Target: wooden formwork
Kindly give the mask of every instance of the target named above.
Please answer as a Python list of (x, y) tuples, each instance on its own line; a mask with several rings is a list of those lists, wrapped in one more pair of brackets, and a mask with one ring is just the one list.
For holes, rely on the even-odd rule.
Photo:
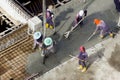
[(14, 78), (14, 80), (22, 80), (30, 74), (27, 74), (26, 70), (25, 69), (27, 62), (27, 56), (34, 51), (32, 51), (33, 40), (34, 39), (30, 36), (26, 34), (23, 33), (26, 33), (27, 29), (27, 25), (24, 26), (21, 28), (10, 34), (2, 39), (0, 40), (4, 42), (0, 42), (3, 43), (5, 43), (11, 39), (22, 34), (25, 34), (17, 39), (19, 39), (18, 41), (13, 44), (9, 46), (5, 49), (1, 51), (0, 52), (0, 80), (9, 80), (10, 78)]

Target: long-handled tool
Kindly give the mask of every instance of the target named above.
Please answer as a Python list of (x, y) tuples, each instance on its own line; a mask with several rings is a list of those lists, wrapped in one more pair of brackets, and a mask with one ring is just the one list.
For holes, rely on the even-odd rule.
[(69, 54), (70, 57), (75, 58), (79, 60), (76, 56), (70, 55)]
[[(87, 40), (88, 41), (95, 35), (96, 31), (94, 31)], [(113, 38), (114, 36), (114, 35), (118, 34), (112, 31), (111, 33), (113, 34)]]
[(70, 34), (79, 24), (81, 22), (86, 18), (86, 16), (84, 17), (73, 27), (68, 31), (64, 33), (65, 38), (68, 38)]
[(93, 34), (86, 40), (89, 41), (95, 34), (96, 33), (91, 33)]
[(69, 55), (70, 57), (75, 58), (78, 60), (88, 62), (88, 60), (82, 60), (76, 57), (77, 56)]

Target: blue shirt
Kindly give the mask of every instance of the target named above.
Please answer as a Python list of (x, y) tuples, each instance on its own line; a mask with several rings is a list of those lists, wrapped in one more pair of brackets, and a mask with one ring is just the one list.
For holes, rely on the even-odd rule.
[(46, 17), (46, 21), (49, 25), (53, 26), (54, 24), (52, 20), (53, 16), (53, 13), (48, 9), (47, 8)]
[(80, 52), (78, 56), (79, 59), (81, 60), (85, 60), (89, 57), (88, 56), (86, 52)]

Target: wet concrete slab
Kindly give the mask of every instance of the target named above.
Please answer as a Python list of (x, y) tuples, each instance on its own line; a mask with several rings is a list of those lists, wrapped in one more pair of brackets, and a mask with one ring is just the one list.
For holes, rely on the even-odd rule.
[[(109, 57), (109, 54), (100, 54), (100, 56), (99, 58), (99, 54), (97, 54), (93, 54), (97, 52), (106, 46), (102, 44), (107, 42), (105, 40), (109, 38), (111, 39), (108, 40), (108, 44), (110, 44), (109, 42), (112, 40), (108, 35), (105, 39), (100, 39), (99, 36), (99, 34), (96, 34), (90, 41), (86, 42), (86, 41), (91, 34), (94, 30), (95, 29), (95, 25), (93, 23), (93, 19), (95, 18), (99, 18), (105, 20), (106, 23), (113, 28), (113, 27), (117, 26), (116, 25), (117, 14), (115, 12), (114, 4), (113, 4), (112, 0), (100, 0), (102, 1), (96, 0), (89, 0), (88, 3), (85, 4), (77, 3), (76, 0), (75, 1), (76, 5), (74, 3), (70, 3), (69, 6), (64, 6), (59, 8), (58, 11), (56, 11), (57, 14), (55, 18), (57, 24), (56, 25), (57, 35), (51, 36), (58, 42), (57, 45), (57, 54), (54, 55), (49, 57), (46, 62), (46, 65), (44, 65), (45, 69), (36, 68), (33, 66), (38, 66), (39, 64), (39, 57), (37, 62), (32, 62), (34, 63), (30, 65), (32, 66), (28, 66), (29, 70), (27, 71), (31, 73), (39, 72), (38, 73), (42, 71), (43, 72), (48, 72), (44, 74), (39, 78), (35, 80), (71, 80), (75, 79), (71, 77), (73, 75), (78, 75), (77, 77), (76, 80), (82, 80), (82, 77), (83, 76), (85, 76), (84, 74), (88, 74), (88, 77), (90, 74), (90, 77), (86, 78), (86, 80), (89, 78), (92, 80), (96, 79), (91, 75), (95, 74), (94, 70), (93, 70), (95, 67), (90, 71), (87, 73), (84, 73), (82, 74), (81, 71), (80, 71), (76, 69), (78, 65), (76, 60), (72, 60), (74, 61), (69, 63), (71, 65), (63, 65), (66, 66), (64, 70), (63, 66), (57, 69), (56, 68), (55, 72), (49, 71), (50, 70), (57, 66), (57, 67), (61, 64), (70, 59), (72, 58), (68, 56), (71, 54), (73, 55), (77, 55), (79, 51), (79, 49), (78, 49), (80, 45), (83, 45), (88, 49), (89, 55), (93, 55), (95, 58), (94, 57), (92, 61), (91, 59), (92, 64), (94, 64), (94, 62), (100, 59), (101, 61), (101, 56), (107, 58), (108, 55)], [(80, 27), (76, 28), (78, 29), (72, 32), (74, 33), (71, 34), (69, 39), (64, 39), (63, 35), (65, 31), (67, 31), (71, 26), (71, 22), (72, 22), (74, 18), (76, 13), (81, 9), (84, 8), (81, 6), (87, 7), (88, 11), (88, 16), (84, 22), (85, 24), (82, 28)], [(102, 51), (108, 52), (106, 50), (106, 49)], [(56, 72), (56, 70), (58, 70), (58, 72)], [(74, 4), (73, 6), (70, 5)], [(82, 76), (78, 77), (80, 76), (79, 75), (82, 75)], [(105, 3), (106, 1), (107, 3), (107, 4)], [(112, 13), (116, 14), (115, 16), (114, 14)], [(97, 43), (99, 43), (101, 44), (97, 44)], [(35, 59), (33, 58), (32, 58), (30, 59)], [(68, 76), (70, 77), (66, 77), (66, 76)], [(91, 64), (91, 66), (90, 69), (92, 66)], [(101, 41), (102, 43), (100, 43)], [(99, 53), (101, 53), (100, 51)], [(40, 56), (39, 54), (38, 56)], [(98, 45), (95, 45), (96, 44)], [(91, 47), (93, 48), (90, 48)], [(68, 75), (65, 75), (66, 74)], [(70, 76), (69, 75), (70, 73)]]
[[(97, 49), (101, 47), (100, 46), (96, 48), (96, 50), (97, 51), (90, 55), (89, 54), (89, 58), (88, 60), (90, 64), (86, 72), (82, 73), (80, 69), (79, 71), (77, 68), (79, 66), (78, 64), (78, 60), (76, 58), (72, 58), (69, 60), (63, 63), (49, 71), (37, 78), (34, 80), (116, 80), (120, 79), (120, 70), (119, 72), (120, 68), (119, 66), (120, 60), (119, 61), (120, 55), (120, 53), (119, 55), (120, 51), (119, 49), (120, 47), (119, 43), (120, 35), (120, 34), (118, 34), (119, 36), (118, 36), (114, 39), (109, 39), (102, 42), (100, 43), (103, 44), (102, 48), (98, 50)], [(109, 50), (107, 55), (106, 52), (109, 49), (113, 49), (113, 51)], [(112, 56), (109, 58), (106, 56), (108, 55)], [(115, 48), (114, 46), (109, 46), (111, 45), (114, 45), (115, 43)], [(88, 54), (90, 50), (87, 50)], [(112, 42), (114, 44), (111, 44), (110, 43)], [(109, 45), (107, 46), (108, 43)], [(95, 45), (94, 47), (96, 47)], [(92, 47), (91, 49), (93, 49)]]

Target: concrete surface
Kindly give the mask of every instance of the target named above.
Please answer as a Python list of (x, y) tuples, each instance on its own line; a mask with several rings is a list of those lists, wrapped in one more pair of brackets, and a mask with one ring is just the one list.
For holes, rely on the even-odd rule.
[(113, 39), (111, 38), (102, 42), (101, 42), (98, 44), (97, 44), (91, 48), (87, 49), (87, 53), (89, 54), (89, 62), (88, 66), (89, 66), (87, 71), (84, 73), (80, 72), (82, 71), (77, 69), (78, 65), (78, 60), (75, 58), (71, 58), (71, 59), (56, 67), (49, 71), (37, 78), (34, 79), (37, 80), (119, 80), (120, 78), (120, 59), (119, 61), (120, 55), (120, 34), (119, 34)]
[[(113, 67), (111, 67), (107, 61), (107, 56), (111, 57), (110, 56), (109, 53), (105, 54), (107, 51), (107, 49), (103, 50), (105, 49), (103, 47), (106, 46), (112, 43), (106, 43), (108, 42), (114, 40), (107, 36), (105, 39), (101, 40), (98, 35), (100, 34), (96, 34), (90, 41), (86, 42), (86, 41), (90, 35), (91, 35), (95, 28), (95, 26), (93, 23), (94, 18), (99, 18), (104, 20), (112, 29), (118, 26), (116, 26), (116, 25), (118, 18), (118, 13), (116, 12), (113, 0), (89, 0), (84, 4), (76, 0), (72, 0), (72, 1), (67, 4), (69, 5), (66, 5), (62, 6), (55, 10), (56, 15), (55, 18), (55, 19), (57, 34), (51, 37), (57, 41), (57, 52), (55, 55), (51, 55), (47, 60), (45, 65), (42, 64), (42, 57), (40, 56), (40, 52), (36, 52), (29, 56), (28, 59), (28, 63), (26, 66), (26, 68), (27, 72), (31, 74), (36, 73), (40, 73), (40, 75), (45, 74), (36, 80), (40, 80), (82, 80), (97, 80), (110, 80), (109, 78), (107, 79), (98, 79), (94, 76), (92, 75), (96, 75), (97, 77), (98, 72), (95, 70), (99, 69), (97, 70), (103, 70), (103, 68), (105, 65), (106, 75), (108, 70), (109, 73), (109, 69), (106, 68), (109, 67), (111, 72), (113, 69), (114, 71)], [(78, 49), (80, 45), (84, 45), (89, 51), (87, 52), (94, 57), (91, 61), (92, 65), (91, 66), (86, 73), (81, 74), (81, 72), (80, 71), (76, 69), (77, 65), (77, 61), (73, 59), (72, 64), (71, 62), (68, 64), (70, 65), (65, 65), (59, 68), (60, 67), (55, 67), (58, 66), (60, 64), (69, 62), (68, 60), (70, 59), (69, 55), (71, 54), (73, 55), (77, 55), (79, 51)], [(69, 39), (64, 39), (63, 35), (71, 26), (71, 24), (77, 12), (83, 8), (87, 8), (88, 12), (88, 17), (84, 20), (84, 24), (82, 27), (78, 27), (77, 30), (73, 31), (73, 33), (71, 34)], [(98, 58), (100, 57), (96, 55), (93, 55), (93, 54), (98, 52), (100, 50), (101, 52), (101, 47), (102, 49), (102, 54), (100, 53), (102, 56), (102, 58)], [(98, 64), (96, 63), (102, 63), (103, 66), (102, 66)], [(103, 41), (102, 45), (100, 44), (96, 44), (101, 42)], [(89, 76), (85, 78), (84, 76)], [(103, 46), (103, 42), (105, 45)], [(110, 47), (110, 51), (112, 50)], [(94, 70), (94, 67), (95, 68), (97, 69)], [(101, 75), (103, 72), (101, 71)], [(119, 74), (115, 75), (116, 76)], [(70, 77), (65, 77), (68, 76)], [(73, 79), (76, 78), (78, 79)]]

